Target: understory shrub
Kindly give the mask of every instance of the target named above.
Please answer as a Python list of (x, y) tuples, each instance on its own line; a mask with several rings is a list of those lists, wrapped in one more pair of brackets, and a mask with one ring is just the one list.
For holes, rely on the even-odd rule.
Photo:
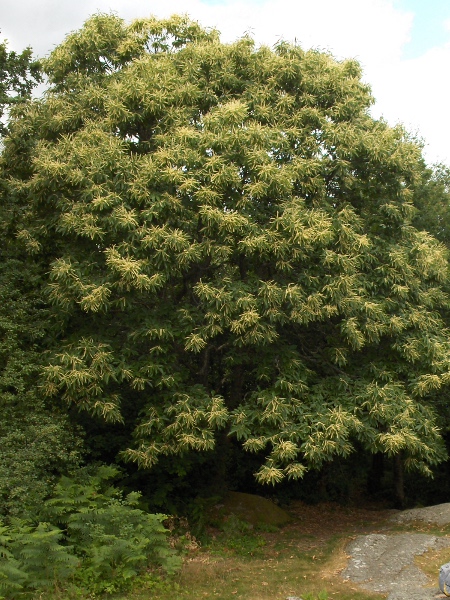
[(38, 266), (21, 255), (14, 242), (6, 246), (3, 236), (8, 221), (0, 213), (0, 242), (2, 250), (2, 258), (0, 262), (0, 502), (0, 516), (7, 519), (12, 517), (31, 518), (49, 495), (60, 475), (74, 471), (79, 467), (84, 451), (81, 429), (73, 426), (64, 412), (44, 398), (39, 382), (41, 367), (45, 364), (46, 350), (55, 333), (41, 290), (41, 279)]
[(72, 551), (72, 547), (63, 545), (63, 532), (49, 523), (40, 523), (36, 526), (31, 526), (22, 521), (17, 519), (10, 525), (0, 525), (0, 591), (1, 597), (11, 598), (20, 597), (26, 590), (39, 590), (47, 588), (57, 582), (66, 580), (75, 573), (79, 561)]
[(0, 594), (5, 598), (18, 598), (28, 591), (45, 589), (53, 585), (63, 586), (68, 580), (93, 593), (110, 593), (126, 588), (134, 577), (147, 566), (158, 566), (171, 574), (180, 566), (180, 560), (168, 544), (167, 531), (163, 524), (166, 515), (159, 514), (148, 514), (138, 508), (139, 493), (132, 493), (124, 497), (120, 491), (109, 483), (117, 474), (116, 468), (103, 466), (93, 475), (81, 469), (77, 479), (63, 477), (56, 486), (53, 496), (44, 503), (38, 522), (33, 523), (12, 519), (10, 525), (0, 524)]

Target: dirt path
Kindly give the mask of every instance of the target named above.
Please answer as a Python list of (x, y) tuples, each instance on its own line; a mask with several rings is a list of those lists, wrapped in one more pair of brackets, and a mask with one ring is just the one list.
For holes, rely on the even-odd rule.
[[(358, 536), (348, 547), (349, 560), (347, 568), (340, 574), (343, 578), (354, 582), (364, 589), (388, 594), (388, 600), (432, 600), (441, 596), (438, 587), (430, 588), (428, 578), (415, 563), (415, 557), (431, 550), (437, 551), (450, 546), (450, 537), (408, 532), (409, 533), (379, 533)], [(391, 517), (390, 522), (394, 525), (421, 521), (428, 524), (435, 524), (441, 527), (450, 524), (450, 503), (431, 507), (403, 511)]]

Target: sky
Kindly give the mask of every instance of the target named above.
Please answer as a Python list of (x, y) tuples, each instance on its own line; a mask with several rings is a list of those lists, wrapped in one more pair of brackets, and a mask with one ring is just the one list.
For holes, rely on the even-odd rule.
[(429, 164), (442, 162), (450, 166), (450, 0), (163, 0), (35, 0), (0, 0), (0, 39), (7, 39), (9, 48), (18, 51), (30, 45), (38, 56), (45, 56), (70, 32), (78, 29), (89, 16), (97, 12), (114, 12), (126, 20), (153, 15), (165, 17), (175, 13), (187, 14), (206, 27), (215, 27), (222, 33), (221, 40), (228, 43), (249, 32), (258, 44), (274, 45), (278, 40), (295, 41), (305, 48), (317, 48), (330, 51), (338, 58), (357, 58), (363, 67), (365, 81), (370, 84), (376, 101), (371, 114), (376, 118), (384, 117), (391, 125), (402, 122), (409, 131), (424, 141), (424, 155)]

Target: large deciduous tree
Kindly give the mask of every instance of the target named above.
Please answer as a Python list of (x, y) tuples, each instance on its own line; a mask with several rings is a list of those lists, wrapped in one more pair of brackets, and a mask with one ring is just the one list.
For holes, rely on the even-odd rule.
[(137, 20), (128, 25), (115, 16), (96, 15), (58, 46), (44, 63), (51, 88), (14, 123), (2, 157), (18, 239), (49, 268), (48, 292), (62, 332), (45, 372), (45, 392), (90, 413), (115, 422), (132, 413), (137, 425), (125, 456), (148, 468), (162, 455), (212, 450), (219, 431), (236, 437), (245, 449), (263, 456), (257, 480), (272, 483), (303, 476), (304, 470), (359, 449), (401, 457), (407, 467), (427, 470), (445, 455), (428, 394), (450, 381), (448, 335), (438, 311), (448, 302), (441, 286), (447, 271), (446, 249), (430, 235), (413, 227), (412, 196), (423, 172), (420, 149), (400, 127), (393, 128), (369, 115), (372, 98), (355, 60), (337, 61), (329, 54), (284, 43), (258, 49), (248, 36), (232, 44), (221, 44), (218, 34), (183, 18)]

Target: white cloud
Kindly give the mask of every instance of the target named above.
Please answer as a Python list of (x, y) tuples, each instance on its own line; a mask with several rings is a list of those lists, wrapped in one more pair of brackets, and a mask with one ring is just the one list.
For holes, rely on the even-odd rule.
[[(339, 58), (348, 57), (357, 58), (364, 67), (364, 80), (371, 84), (377, 103), (373, 110), (375, 116), (384, 115), (390, 123), (404, 122), (407, 127), (423, 136), (428, 143), (426, 154), (429, 161), (443, 160), (450, 164), (450, 150), (447, 142), (450, 138), (450, 121), (447, 110), (450, 89), (447, 80), (450, 51), (450, 45), (433, 48), (418, 58), (411, 60), (402, 60), (402, 52), (411, 35), (414, 14), (396, 8), (393, 0), (267, 0), (231, 0), (209, 6), (199, 0), (166, 0), (163, 4), (144, 0), (79, 0), (75, 2), (60, 0), (2, 0), (0, 8), (0, 26), (13, 47), (20, 49), (29, 44), (40, 54), (45, 54), (63, 39), (64, 35), (80, 27), (88, 16), (98, 11), (114, 11), (127, 20), (148, 15), (167, 16), (174, 13), (186, 13), (206, 26), (216, 26), (222, 33), (222, 41), (232, 41), (249, 31), (258, 43), (272, 45), (280, 39), (295, 40), (304, 47), (316, 47), (329, 50)], [(444, 24), (450, 30), (450, 20)]]
[(410, 131), (415, 132), (424, 139), (426, 145), (424, 152), (429, 162), (445, 162), (450, 165), (450, 116), (449, 112), (450, 82), (448, 71), (450, 63), (450, 42), (444, 46), (433, 48), (418, 58), (393, 62), (382, 70), (367, 73), (367, 78), (371, 81), (377, 102), (373, 112), (374, 116), (383, 115), (391, 124), (402, 122)]

